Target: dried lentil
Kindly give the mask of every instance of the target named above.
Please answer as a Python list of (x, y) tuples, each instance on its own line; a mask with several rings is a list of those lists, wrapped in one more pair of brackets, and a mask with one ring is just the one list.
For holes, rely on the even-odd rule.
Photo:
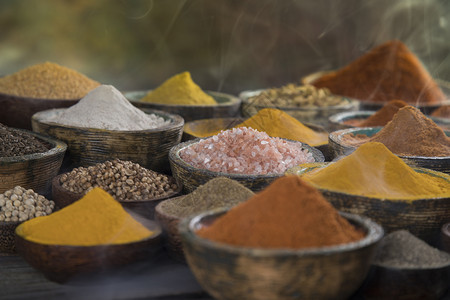
[(42, 141), (30, 134), (25, 131), (21, 131), (13, 128), (10, 128), (0, 123), (0, 157), (12, 157), (45, 152), (49, 150), (50, 146), (46, 142)]
[(45, 198), (44, 196), (38, 194), (31, 189), (26, 189), (20, 186), (17, 186), (12, 189), (6, 191), (2, 194), (0, 194), (0, 221), (25, 221), (36, 217), (48, 215), (52, 213), (55, 206), (54, 202)]
[(118, 201), (134, 201), (145, 200), (162, 197), (174, 193), (178, 187), (174, 179), (170, 177), (142, 167), (136, 163), (116, 159), (87, 167), (80, 167), (62, 175), (60, 181), (63, 188), (71, 192), (85, 194), (92, 189), (96, 187), (100, 187), (110, 194)]

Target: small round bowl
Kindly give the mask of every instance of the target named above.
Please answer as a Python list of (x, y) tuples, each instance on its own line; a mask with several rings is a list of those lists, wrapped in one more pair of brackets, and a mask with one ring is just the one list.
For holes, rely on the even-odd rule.
[[(372, 127), (362, 128), (357, 127), (353, 128), (345, 129), (335, 131), (329, 134), (329, 146), (331, 150), (335, 157), (344, 156), (354, 151), (356, 147), (346, 144), (343, 139), (345, 135), (352, 134), (359, 134), (366, 135), (370, 137), (374, 135), (380, 131), (384, 127)], [(442, 157), (407, 156), (398, 155), (403, 161), (412, 167), (419, 167), (426, 168), (445, 173), (450, 174), (450, 156)], [(445, 134), (450, 137), (450, 131), (445, 131)]]
[(18, 253), (34, 268), (43, 273), (47, 279), (60, 283), (65, 283), (73, 279), (94, 273), (105, 273), (112, 269), (145, 259), (160, 251), (162, 243), (160, 226), (154, 221), (136, 218), (154, 234), (146, 239), (130, 243), (122, 244), (115, 244), (92, 246), (77, 246), (41, 244), (24, 239), (20, 234), (21, 227), (19, 225), (16, 230), (16, 245)]
[[(424, 241), (434, 245), (438, 243), (440, 231), (443, 224), (448, 221), (450, 208), (450, 197), (440, 197), (425, 199), (409, 200), (411, 199), (387, 199), (363, 196), (334, 191), (315, 186), (336, 209), (345, 212), (366, 216), (383, 226), (384, 230), (388, 233), (398, 230), (405, 229)], [(315, 169), (327, 167), (327, 163), (318, 163), (307, 165), (294, 167), (288, 170), (286, 174), (302, 175)], [(450, 181), (450, 177), (446, 174), (423, 168), (412, 168), (417, 172), (441, 178)]]
[(163, 104), (140, 101), (150, 90), (145, 91), (141, 91), (125, 92), (124, 95), (133, 105), (139, 108), (153, 109), (165, 111), (173, 114), (177, 114), (183, 117), (186, 123), (187, 122), (200, 119), (216, 118), (238, 117), (241, 101), (239, 98), (229, 94), (211, 91), (204, 91), (206, 93), (214, 98), (218, 104), (216, 105), (187, 105)]
[(343, 97), (346, 103), (344, 105), (321, 107), (274, 107), (263, 105), (256, 105), (250, 102), (250, 98), (259, 95), (263, 90), (255, 90), (251, 91), (242, 91), (239, 96), (242, 100), (241, 113), (244, 117), (250, 117), (256, 114), (260, 110), (266, 108), (276, 108), (282, 110), (303, 123), (308, 123), (320, 126), (328, 130), (329, 130), (328, 118), (332, 115), (341, 112), (358, 110), (359, 106), (359, 101), (354, 99)]
[(1, 221), (0, 224), (0, 253), (5, 253), (12, 254), (16, 253), (15, 238), (15, 228), (23, 222), (17, 221)]
[(450, 223), (447, 223), (443, 225), (441, 229), (441, 243), (440, 243), (442, 250), (446, 251), (446, 252), (450, 253)]
[(201, 286), (212, 296), (218, 299), (348, 299), (362, 283), (367, 274), (378, 243), (383, 235), (383, 229), (370, 219), (360, 216), (344, 213), (340, 214), (354, 225), (362, 229), (367, 233), (365, 237), (357, 242), (329, 247), (298, 249), (270, 249), (241, 247), (223, 244), (199, 237), (195, 232), (200, 228), (211, 224), (227, 210), (217, 210), (203, 213), (192, 218), (186, 218), (181, 221), (179, 228), (187, 262)]
[(3, 107), (0, 111), (0, 123), (10, 127), (25, 129), (30, 130), (32, 129), (31, 119), (34, 114), (40, 111), (58, 108), (67, 108), (77, 103), (81, 99), (72, 99), (68, 100), (62, 99), (53, 99), (31, 98), (4, 94), (0, 92), (0, 107)]
[(139, 164), (144, 167), (159, 172), (167, 173), (170, 171), (168, 165), (168, 153), (171, 147), (179, 143), (181, 140), (184, 123), (183, 117), (159, 111), (146, 110), (145, 113), (153, 113), (167, 120), (171, 120), (170, 124), (154, 129), (135, 131), (120, 131), (77, 127), (59, 124), (52, 122), (46, 121), (51, 117), (61, 112), (64, 109), (56, 109), (39, 112), (33, 115), (32, 120), (33, 130), (40, 133), (55, 137), (67, 143), (68, 147), (68, 151), (74, 167), (79, 166), (87, 166), (115, 158), (132, 161)]
[(14, 157), (0, 157), (0, 194), (17, 186), (33, 190), (37, 193), (46, 196), (50, 190), (52, 178), (57, 175), (63, 161), (67, 146), (64, 142), (26, 130), (18, 129), (16, 130), (27, 133), (50, 145), (51, 149), (42, 153), (37, 153)]
[[(425, 103), (417, 105), (414, 103), (410, 103), (404, 99), (401, 99), (405, 101), (410, 105), (413, 105), (419, 109), (425, 114), (429, 114), (436, 109), (442, 105), (450, 104), (450, 99), (448, 99), (439, 103), (435, 103), (429, 104)], [(386, 102), (367, 101), (363, 99), (358, 99), (360, 103), (359, 109), (365, 111), (365, 110), (370, 111), (376, 111), (382, 108), (385, 103)], [(303, 77), (300, 81), (304, 84), (312, 84), (313, 86), (315, 80), (326, 74), (327, 74), (333, 71), (320, 71), (308, 75)], [(447, 97), (447, 99), (450, 94), (450, 83), (439, 79), (433, 79), (438, 85)]]
[(359, 123), (365, 120), (371, 116), (376, 112), (373, 111), (353, 111), (349, 112), (344, 112), (335, 114), (329, 117), (329, 126), (331, 132), (343, 129), (358, 127)]
[[(129, 210), (146, 218), (153, 220), (154, 218), (156, 205), (162, 201), (162, 200), (177, 196), (182, 190), (182, 187), (179, 183), (177, 190), (170, 194), (160, 197), (149, 199), (144, 199), (137, 201), (118, 201), (124, 208)], [(69, 205), (78, 200), (82, 198), (85, 195), (82, 193), (75, 193), (63, 188), (60, 182), (60, 179), (63, 174), (60, 174), (52, 179), (52, 199), (55, 203), (55, 206), (59, 209)]]
[[(235, 180), (251, 190), (255, 192), (259, 191), (263, 189), (276, 179), (284, 175), (282, 174), (248, 175), (249, 174), (236, 174), (217, 172), (204, 169), (201, 169), (194, 167), (182, 160), (179, 154), (181, 150), (194, 144), (199, 142), (201, 139), (194, 139), (178, 144), (171, 149), (169, 153), (169, 160), (172, 173), (175, 179), (182, 184), (184, 193), (192, 193), (196, 188), (214, 178), (222, 176)], [(303, 149), (307, 149), (313, 156), (316, 162), (324, 162), (324, 155), (317, 149), (303, 143)]]

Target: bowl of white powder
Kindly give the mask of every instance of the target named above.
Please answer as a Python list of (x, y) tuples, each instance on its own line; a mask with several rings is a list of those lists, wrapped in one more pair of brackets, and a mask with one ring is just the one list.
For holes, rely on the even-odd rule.
[(54, 137), (67, 143), (68, 147), (68, 154), (73, 167), (80, 166), (87, 166), (115, 158), (132, 161), (152, 170), (165, 173), (169, 171), (168, 154), (170, 148), (179, 143), (183, 132), (184, 121), (181, 116), (155, 110), (149, 110), (143, 111), (133, 106), (117, 89), (110, 85), (101, 85), (89, 93), (76, 104), (68, 108), (47, 110), (35, 113), (32, 118), (33, 131)]

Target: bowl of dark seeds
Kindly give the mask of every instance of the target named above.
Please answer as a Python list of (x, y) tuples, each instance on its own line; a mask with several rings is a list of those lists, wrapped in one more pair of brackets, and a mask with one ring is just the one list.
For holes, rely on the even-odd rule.
[(155, 206), (164, 199), (174, 197), (181, 192), (182, 187), (173, 177), (156, 172), (145, 168), (136, 163), (116, 159), (102, 163), (99, 163), (92, 166), (75, 168), (69, 172), (61, 174), (55, 177), (52, 182), (52, 195), (57, 207), (62, 208), (70, 204), (79, 199), (94, 187), (100, 187), (109, 193), (126, 208), (147, 218), (153, 219)]

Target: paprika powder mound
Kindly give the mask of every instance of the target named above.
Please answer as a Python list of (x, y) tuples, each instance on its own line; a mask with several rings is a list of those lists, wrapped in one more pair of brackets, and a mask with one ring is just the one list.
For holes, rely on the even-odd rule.
[(319, 191), (294, 175), (280, 177), (265, 189), (244, 202), (236, 206), (220, 217), (211, 226), (202, 228), (196, 232), (201, 237), (222, 243), (246, 247), (269, 248), (290, 248), (297, 249), (301, 248), (330, 246), (354, 242), (363, 238), (365, 234), (361, 230), (357, 229), (344, 218), (340, 216), (338, 212), (322, 195)]
[(446, 97), (440, 88), (436, 83), (417, 57), (400, 41), (396, 40), (392, 40), (378, 46), (358, 58), (346, 66), (336, 71), (323, 75), (311, 84), (318, 88), (327, 88), (334, 94), (341, 95), (357, 99), (363, 101), (386, 102), (394, 99), (402, 99), (408, 103), (416, 105), (423, 104), (436, 104), (444, 101)]
[(405, 101), (399, 100), (391, 100), (385, 104), (382, 108), (377, 111), (371, 116), (357, 125), (360, 127), (366, 127), (385, 126), (393, 117), (398, 111), (401, 108), (408, 105)]

